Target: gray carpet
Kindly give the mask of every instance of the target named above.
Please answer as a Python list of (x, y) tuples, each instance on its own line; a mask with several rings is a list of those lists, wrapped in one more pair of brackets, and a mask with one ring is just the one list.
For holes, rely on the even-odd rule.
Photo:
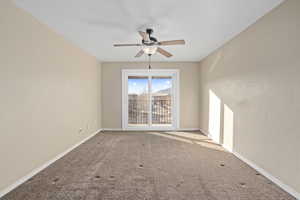
[(284, 200), (296, 200), (294, 198), (282, 190), (270, 181), (218, 145), (214, 144), (206, 137), (198, 133), (171, 133), (149, 132), (106, 132), (97, 135), (20, 186), (2, 198), (8, 200), (119, 200), (184, 200)]

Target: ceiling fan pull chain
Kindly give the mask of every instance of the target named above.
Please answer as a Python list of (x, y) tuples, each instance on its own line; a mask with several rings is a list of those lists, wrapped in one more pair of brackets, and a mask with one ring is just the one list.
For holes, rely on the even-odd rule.
[(149, 56), (149, 70), (151, 70), (151, 54), (147, 55)]

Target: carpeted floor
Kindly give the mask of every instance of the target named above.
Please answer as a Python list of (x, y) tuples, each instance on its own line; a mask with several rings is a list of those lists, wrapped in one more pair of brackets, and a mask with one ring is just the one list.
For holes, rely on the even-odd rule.
[(172, 133), (148, 132), (106, 132), (97, 135), (16, 189), (2, 198), (6, 200), (114, 200), (120, 199), (125, 200), (223, 200), (289, 200), (295, 199), (274, 184), (218, 145), (213, 144), (208, 138), (196, 132), (192, 133), (188, 132), (184, 133), (176, 132)]

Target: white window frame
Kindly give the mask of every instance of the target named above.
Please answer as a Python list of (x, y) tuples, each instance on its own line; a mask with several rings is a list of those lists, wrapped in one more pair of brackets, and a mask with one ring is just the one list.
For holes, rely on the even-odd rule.
[[(180, 73), (179, 69), (150, 69), (152, 70), (146, 69), (123, 69), (122, 72), (122, 129), (125, 130), (174, 130), (179, 129), (180, 120), (179, 115), (180, 117), (179, 109), (180, 101), (179, 96), (180, 98), (180, 92), (179, 88), (180, 84)], [(156, 76), (172, 76), (172, 112), (172, 126), (160, 126), (156, 127), (150, 126), (138, 126), (134, 127), (128, 126), (128, 76), (151, 76), (149, 77)], [(151, 116), (149, 120), (152, 120)], [(151, 103), (149, 106), (151, 107)]]

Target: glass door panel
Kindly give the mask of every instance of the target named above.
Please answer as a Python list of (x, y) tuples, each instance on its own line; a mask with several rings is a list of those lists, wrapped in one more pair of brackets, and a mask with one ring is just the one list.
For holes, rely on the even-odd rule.
[(149, 80), (148, 76), (128, 76), (128, 126), (135, 126), (133, 127), (141, 126), (141, 127), (150, 125), (149, 124), (149, 115), (150, 111), (149, 100)]
[(152, 126), (172, 126), (172, 77), (170, 76), (153, 76), (151, 80), (151, 116)]
[(172, 130), (178, 128), (178, 110), (179, 106), (178, 91), (178, 82), (179, 74), (177, 70), (132, 70), (129, 69), (123, 70), (122, 75), (123, 84), (122, 91), (123, 96), (122, 97), (122, 127), (126, 130)]

